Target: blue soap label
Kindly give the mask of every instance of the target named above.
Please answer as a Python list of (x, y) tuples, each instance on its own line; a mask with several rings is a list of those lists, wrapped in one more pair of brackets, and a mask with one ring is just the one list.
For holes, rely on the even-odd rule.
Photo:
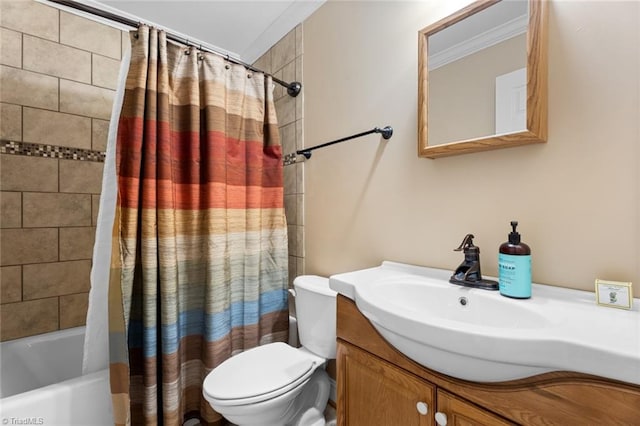
[(531, 297), (531, 255), (510, 255), (500, 253), (498, 261), (499, 263), (499, 289), (500, 293), (506, 296), (518, 298), (527, 298)]

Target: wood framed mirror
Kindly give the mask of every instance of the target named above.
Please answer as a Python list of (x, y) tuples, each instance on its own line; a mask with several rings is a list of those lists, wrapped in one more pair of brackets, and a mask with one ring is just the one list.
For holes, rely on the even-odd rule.
[(547, 142), (547, 0), (478, 0), (449, 16), (419, 31), (418, 156), (434, 158)]

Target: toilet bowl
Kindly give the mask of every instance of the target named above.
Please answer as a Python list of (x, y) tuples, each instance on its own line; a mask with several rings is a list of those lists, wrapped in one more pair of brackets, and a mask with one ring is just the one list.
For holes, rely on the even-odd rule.
[(203, 395), (212, 408), (234, 424), (241, 426), (325, 426), (323, 414), (330, 391), (329, 377), (324, 370), (327, 359), (335, 358), (336, 342), (335, 320), (336, 314), (336, 293), (329, 288), (328, 279), (316, 276), (300, 276), (293, 281), (295, 286), (299, 336), (302, 347), (295, 348), (284, 343), (273, 343), (251, 349), (226, 360), (208, 374), (203, 383)]

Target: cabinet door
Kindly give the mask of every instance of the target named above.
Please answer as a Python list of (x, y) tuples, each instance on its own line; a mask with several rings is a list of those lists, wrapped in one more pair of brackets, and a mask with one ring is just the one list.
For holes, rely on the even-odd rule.
[(433, 426), (435, 391), (434, 386), (411, 374), (399, 369), (391, 364), (357, 348), (338, 342), (338, 424), (342, 426)]
[(437, 393), (437, 411), (435, 418), (438, 426), (489, 426), (516, 425), (471, 403), (438, 388)]

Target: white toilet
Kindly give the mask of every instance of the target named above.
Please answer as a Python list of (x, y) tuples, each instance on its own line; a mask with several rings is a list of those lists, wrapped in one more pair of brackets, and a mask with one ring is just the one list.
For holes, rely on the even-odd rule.
[(301, 348), (295, 348), (284, 343), (273, 343), (257, 347), (239, 354), (225, 361), (209, 373), (203, 382), (203, 394), (214, 410), (236, 425), (251, 426), (325, 426), (323, 413), (329, 397), (330, 387), (328, 376), (324, 369), (326, 361), (336, 357), (336, 292), (330, 289), (328, 279), (317, 276), (299, 276), (294, 281), (298, 330)]

